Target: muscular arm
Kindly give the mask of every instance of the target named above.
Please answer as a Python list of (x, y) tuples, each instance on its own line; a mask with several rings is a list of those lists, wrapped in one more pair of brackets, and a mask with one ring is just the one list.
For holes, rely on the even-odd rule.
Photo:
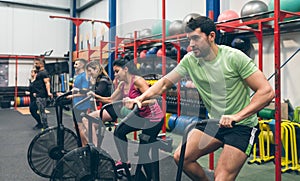
[(139, 102), (143, 102), (144, 101), (155, 97), (160, 95), (173, 86), (173, 84), (177, 83), (177, 81), (181, 79), (181, 78), (180, 74), (179, 74), (173, 70), (168, 74), (159, 80), (142, 94), (142, 95), (136, 98)]
[(251, 115), (256, 113), (270, 103), (270, 101), (274, 98), (275, 94), (271, 86), (267, 80), (262, 72), (258, 70), (247, 78), (244, 80), (255, 93), (248, 106), (247, 106), (235, 115), (235, 120), (238, 121), (242, 120), (246, 118)]
[(47, 92), (47, 93), (50, 97), (52, 95), (50, 89), (50, 78), (44, 78), (43, 81), (44, 81)]

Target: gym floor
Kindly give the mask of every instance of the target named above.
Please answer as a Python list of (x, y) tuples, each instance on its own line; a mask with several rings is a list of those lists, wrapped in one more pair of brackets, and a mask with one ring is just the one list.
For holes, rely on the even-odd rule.
[[(0, 109), (0, 140), (2, 145), (0, 151), (0, 180), (7, 181), (13, 181), (17, 180), (24, 181), (38, 181), (49, 180), (49, 179), (40, 177), (31, 170), (27, 161), (27, 149), (32, 139), (39, 131), (31, 130), (35, 123), (33, 119), (30, 115), (24, 115), (13, 109)], [(255, 181), (260, 180), (271, 181), (275, 180), (275, 174), (274, 172), (275, 166), (272, 161), (261, 165), (253, 164), (245, 164), (236, 180), (245, 181)], [(175, 180), (177, 168), (172, 158), (169, 154), (160, 161), (160, 177), (162, 181), (171, 180)], [(300, 176), (294, 172), (282, 173), (282, 181), (295, 181), (300, 179)], [(49, 111), (48, 118), (49, 126), (55, 126), (56, 122), (54, 109), (50, 108)], [(64, 123), (66, 127), (73, 129), (71, 114), (64, 114)], [(182, 137), (171, 133), (170, 135), (173, 139), (173, 148), (175, 149)], [(204, 167), (208, 166), (208, 157), (204, 157), (199, 160)], [(185, 181), (190, 180), (183, 173), (182, 180)], [(218, 157), (219, 151), (215, 152), (215, 162)]]

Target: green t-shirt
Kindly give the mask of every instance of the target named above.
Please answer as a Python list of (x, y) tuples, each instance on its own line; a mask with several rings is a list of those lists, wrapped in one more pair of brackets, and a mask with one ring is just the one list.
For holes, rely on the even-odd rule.
[[(192, 51), (185, 56), (174, 70), (182, 76), (189, 76), (195, 85), (211, 117), (217, 119), (224, 115), (229, 115), (237, 113), (250, 103), (250, 90), (244, 80), (245, 79), (258, 70), (258, 68), (250, 58), (240, 51), (224, 45), (219, 45), (217, 57), (213, 60), (208, 62), (195, 57)], [(257, 115), (255, 114), (239, 122), (238, 124), (252, 127), (258, 124)]]

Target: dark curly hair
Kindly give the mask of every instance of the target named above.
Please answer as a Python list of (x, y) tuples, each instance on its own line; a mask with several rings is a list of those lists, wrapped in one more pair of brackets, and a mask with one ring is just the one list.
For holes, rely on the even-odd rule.
[(135, 64), (133, 60), (131, 60), (128, 56), (124, 56), (123, 58), (118, 59), (113, 62), (113, 66), (117, 66), (123, 68), (127, 67), (130, 74), (137, 74), (135, 75), (139, 74), (137, 70), (136, 64)]
[(216, 27), (214, 23), (210, 18), (204, 16), (200, 16), (196, 18), (191, 18), (188, 22), (185, 28), (185, 32), (188, 33), (192, 32), (198, 28), (200, 28), (202, 32), (206, 34), (208, 36), (212, 31), (216, 33)]

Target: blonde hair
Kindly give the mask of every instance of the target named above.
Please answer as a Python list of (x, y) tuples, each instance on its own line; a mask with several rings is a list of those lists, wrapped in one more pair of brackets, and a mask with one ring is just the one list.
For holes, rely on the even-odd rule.
[(31, 70), (31, 72), (38, 73), (38, 71), (34, 66)]
[(86, 71), (88, 68), (91, 68), (95, 70), (95, 69), (99, 69), (100, 73), (99, 71), (99, 75), (102, 74), (108, 77), (109, 77), (108, 74), (102, 65), (99, 65), (101, 64), (97, 61), (92, 61), (88, 63), (87, 63), (85, 67)]

